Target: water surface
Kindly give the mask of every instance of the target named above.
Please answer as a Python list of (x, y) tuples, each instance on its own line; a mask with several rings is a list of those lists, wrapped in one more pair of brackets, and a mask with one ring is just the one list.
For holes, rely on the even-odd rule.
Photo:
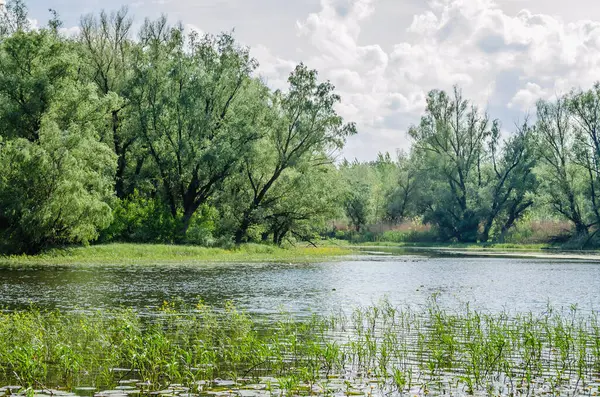
[(271, 314), (284, 310), (299, 314), (329, 311), (374, 303), (383, 298), (389, 299), (393, 304), (420, 307), (435, 293), (442, 305), (453, 308), (469, 302), (471, 307), (491, 312), (506, 310), (511, 312), (544, 311), (549, 303), (556, 308), (568, 308), (574, 304), (583, 310), (600, 309), (600, 262), (579, 260), (453, 256), (395, 250), (391, 252), (368, 252), (342, 260), (312, 264), (279, 264), (275, 263), (255, 264), (135, 265), (84, 267), (0, 269), (0, 305), (7, 310), (21, 309), (30, 305), (43, 308), (92, 309), (125, 306), (143, 310), (158, 306), (164, 301), (180, 298), (189, 303), (194, 303), (201, 299), (210, 304), (219, 306), (232, 299), (236, 305), (252, 313)]

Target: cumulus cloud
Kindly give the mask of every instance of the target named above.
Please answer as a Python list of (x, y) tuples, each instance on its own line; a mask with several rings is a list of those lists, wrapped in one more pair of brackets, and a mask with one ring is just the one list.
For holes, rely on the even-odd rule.
[(538, 99), (543, 99), (547, 96), (547, 92), (543, 88), (537, 84), (528, 82), (526, 86), (518, 91), (511, 100), (508, 104), (509, 108), (517, 107), (519, 109), (525, 111), (529, 111), (533, 108), (535, 104)]
[[(240, 41), (251, 46), (251, 53), (260, 63), (258, 74), (273, 88), (286, 89), (289, 74), (300, 60), (318, 70), (321, 78), (332, 80), (343, 99), (337, 110), (347, 119), (357, 123), (359, 134), (350, 140), (344, 154), (347, 158), (372, 159), (380, 150), (394, 152), (397, 148), (406, 149), (410, 144), (406, 133), (411, 124), (417, 123), (424, 110), (427, 92), (432, 89), (451, 90), (453, 85), (459, 85), (466, 96), (495, 118), (500, 118), (508, 130), (528, 112), (532, 115), (536, 100), (567, 92), (574, 87), (589, 88), (600, 75), (600, 21), (585, 20), (564, 21), (557, 17), (525, 10), (518, 11), (513, 5), (493, 0), (429, 0), (407, 0), (407, 4), (391, 6), (383, 0), (320, 0), (316, 10), (310, 8), (306, 2), (277, 2), (257, 0), (253, 8), (263, 21), (278, 19), (277, 24), (259, 27), (273, 34), (256, 36), (255, 42), (251, 40), (254, 25), (247, 23), (236, 29)], [(243, 8), (237, 16), (233, 15), (243, 0), (207, 0), (212, 10), (222, 9), (224, 4), (232, 5), (227, 9), (228, 27), (242, 20), (254, 20), (250, 8)], [(187, 30), (214, 31), (213, 21), (189, 13), (182, 18)], [(406, 25), (398, 26), (395, 18), (399, 17)], [(271, 7), (268, 12), (272, 17), (265, 17), (265, 7)], [(157, 0), (143, 1), (149, 6)], [(533, 6), (534, 1), (519, 2)], [(416, 14), (407, 18), (407, 12)], [(575, 7), (567, 4), (563, 8)]]
[(274, 55), (267, 47), (260, 45), (251, 48), (251, 55), (259, 61), (258, 73), (270, 88), (284, 90), (287, 86), (287, 80), (289, 75), (296, 66), (296, 62), (289, 60), (283, 59)]
[[(407, 147), (406, 129), (417, 121), (424, 109), (426, 94), (431, 88), (449, 89), (458, 84), (467, 97), (509, 125), (535, 105), (535, 101), (556, 92), (565, 92), (576, 86), (589, 87), (600, 75), (600, 22), (588, 21), (566, 23), (555, 17), (523, 11), (509, 16), (492, 0), (437, 0), (429, 3), (428, 9), (414, 16), (406, 30), (408, 39), (396, 43), (386, 52), (379, 43), (362, 43), (360, 37), (362, 28), (377, 11), (377, 2), (373, 0), (321, 0), (321, 10), (296, 23), (299, 35), (309, 40), (314, 50), (306, 62), (334, 83), (342, 95), (343, 102), (338, 109), (342, 115), (357, 122), (360, 134), (351, 141), (346, 151), (347, 157), (371, 158), (379, 151)], [(281, 73), (292, 64), (269, 54), (267, 63), (273, 61), (275, 66), (264, 66), (276, 81), (281, 81)]]

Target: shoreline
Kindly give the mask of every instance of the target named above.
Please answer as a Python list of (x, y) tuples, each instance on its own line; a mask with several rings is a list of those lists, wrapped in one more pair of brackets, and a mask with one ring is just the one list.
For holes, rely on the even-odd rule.
[(577, 260), (586, 261), (596, 261), (600, 262), (600, 251), (594, 250), (566, 250), (542, 248), (537, 249), (527, 248), (480, 247), (424, 246), (406, 245), (359, 245), (359, 249), (383, 250), (382, 251), (395, 249), (402, 250), (426, 253), (434, 253), (452, 256), (488, 257), (511, 258), (551, 259)]
[(187, 245), (141, 244), (112, 243), (111, 244), (55, 249), (35, 255), (28, 255), (0, 256), (0, 268), (34, 266), (83, 266), (106, 265), (130, 265), (185, 264), (189, 265), (219, 263), (252, 263), (263, 262), (286, 263), (312, 263), (344, 257), (357, 251), (351, 247), (337, 247), (333, 246), (309, 247), (300, 246), (288, 248), (283, 248), (270, 245), (252, 244), (247, 244), (229, 249), (221, 248), (212, 248)]

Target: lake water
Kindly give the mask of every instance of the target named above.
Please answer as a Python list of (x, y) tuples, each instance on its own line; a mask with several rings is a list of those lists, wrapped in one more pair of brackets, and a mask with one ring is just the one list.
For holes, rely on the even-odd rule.
[(120, 306), (133, 307), (142, 311), (161, 305), (163, 301), (180, 298), (189, 303), (194, 303), (201, 299), (210, 305), (221, 306), (227, 299), (251, 313), (271, 314), (286, 310), (299, 315), (368, 305), (386, 297), (393, 304), (418, 308), (435, 294), (442, 305), (449, 308), (458, 307), (468, 302), (471, 307), (491, 312), (506, 310), (510, 312), (543, 312), (549, 303), (556, 309), (566, 309), (575, 304), (582, 310), (600, 309), (600, 262), (582, 260), (449, 256), (423, 252), (393, 250), (389, 252), (368, 252), (341, 260), (314, 264), (221, 264), (148, 266), (144, 265), (16, 269), (0, 269), (0, 306), (7, 310), (21, 309), (33, 304), (39, 308), (92, 309)]

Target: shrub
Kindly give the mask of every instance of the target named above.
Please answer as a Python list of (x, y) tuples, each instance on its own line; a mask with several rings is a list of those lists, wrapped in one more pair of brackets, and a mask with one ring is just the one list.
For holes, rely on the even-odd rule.
[(113, 209), (113, 222), (107, 229), (102, 232), (101, 241), (105, 242), (114, 241), (130, 242), (169, 243), (174, 242), (179, 226), (179, 222), (173, 218), (166, 208), (159, 199), (142, 197), (137, 191), (131, 197), (117, 202)]

